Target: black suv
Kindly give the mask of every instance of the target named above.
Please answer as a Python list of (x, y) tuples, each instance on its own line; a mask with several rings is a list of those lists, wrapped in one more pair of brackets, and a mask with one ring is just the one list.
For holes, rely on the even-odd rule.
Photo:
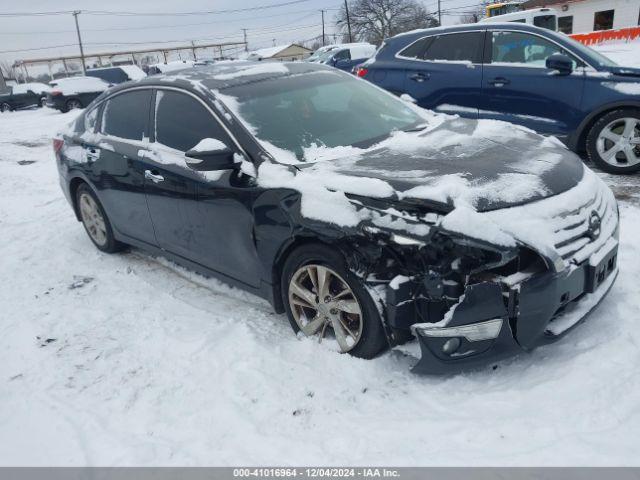
[(268, 299), (277, 312), (286, 312), (294, 331), (330, 342), (339, 351), (366, 358), (417, 336), (423, 355), (414, 370), (422, 372), (456, 371), (554, 341), (580, 322), (603, 298), (617, 277), (618, 207), (610, 190), (576, 156), (557, 141), (496, 120), (471, 121), (427, 112), (347, 73), (316, 64), (233, 62), (150, 78), (111, 89), (98, 98), (54, 144), (62, 188), (96, 248), (113, 253), (128, 245), (137, 246)]
[(0, 112), (6, 112), (10, 111), (43, 106), (46, 94), (50, 90), (47, 85), (40, 83), (26, 83), (8, 87), (8, 91), (0, 92)]

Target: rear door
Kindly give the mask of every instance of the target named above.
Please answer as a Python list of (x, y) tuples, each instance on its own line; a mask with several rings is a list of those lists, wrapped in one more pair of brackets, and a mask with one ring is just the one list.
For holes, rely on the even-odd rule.
[(136, 89), (115, 95), (105, 102), (99, 127), (100, 135), (93, 137), (89, 136), (84, 145), (88, 159), (95, 159), (94, 172), (96, 188), (100, 190), (100, 198), (116, 230), (125, 235), (152, 245), (156, 244), (153, 228), (146, 201), (144, 189), (144, 172), (143, 157), (149, 145), (149, 120), (152, 89)]
[(482, 81), (482, 48), (485, 32), (478, 30), (434, 35), (418, 40), (399, 53), (398, 57), (408, 60), (405, 72), (405, 92), (413, 97), (421, 107), (451, 113), (456, 113), (466, 117), (477, 118)]
[(583, 116), (580, 111), (580, 106), (584, 88), (584, 74), (559, 75), (545, 66), (546, 60), (552, 54), (562, 53), (574, 59), (574, 68), (584, 64), (553, 41), (528, 32), (518, 31), (497, 30), (488, 32), (486, 41), (483, 89), (480, 109), (482, 118), (498, 119), (527, 126), (541, 133), (565, 136), (575, 129)]

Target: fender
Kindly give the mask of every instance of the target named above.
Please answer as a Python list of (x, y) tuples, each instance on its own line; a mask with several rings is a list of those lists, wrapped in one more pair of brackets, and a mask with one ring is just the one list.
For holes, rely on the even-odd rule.
[(588, 114), (576, 129), (569, 137), (567, 141), (567, 145), (571, 150), (576, 151), (580, 148), (584, 147), (584, 138), (588, 132), (586, 129), (593, 123), (596, 118), (608, 111), (620, 108), (640, 108), (640, 100), (622, 100), (624, 101), (619, 101), (608, 103), (599, 107)]

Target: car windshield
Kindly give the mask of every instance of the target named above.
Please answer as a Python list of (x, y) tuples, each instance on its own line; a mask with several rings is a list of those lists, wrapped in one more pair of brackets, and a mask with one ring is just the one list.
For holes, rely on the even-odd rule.
[(324, 55), (329, 51), (333, 50), (331, 49), (322, 49), (324, 50), (319, 50), (315, 52), (309, 57), (308, 56), (307, 61), (315, 61), (317, 60)]
[(351, 146), (365, 148), (389, 136), (395, 131), (410, 130), (426, 122), (408, 104), (366, 82), (343, 73), (323, 71), (277, 78), (224, 89), (220, 92), (222, 101), (227, 96), (235, 97), (225, 102), (272, 154), (280, 149), (293, 153), (299, 161), (313, 162), (317, 159), (306, 148), (318, 152), (318, 149)]

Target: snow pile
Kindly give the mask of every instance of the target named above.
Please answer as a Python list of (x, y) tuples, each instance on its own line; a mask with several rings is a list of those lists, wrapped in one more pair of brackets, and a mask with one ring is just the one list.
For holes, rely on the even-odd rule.
[(93, 77), (71, 77), (69, 78), (59, 79), (51, 83), (54, 85), (53, 90), (61, 91), (63, 95), (71, 95), (83, 93), (88, 93), (101, 92), (106, 90), (110, 87), (108, 83), (101, 79)]
[(190, 150), (197, 152), (220, 151), (228, 148), (224, 143), (219, 140), (211, 138), (206, 138), (202, 140)]

